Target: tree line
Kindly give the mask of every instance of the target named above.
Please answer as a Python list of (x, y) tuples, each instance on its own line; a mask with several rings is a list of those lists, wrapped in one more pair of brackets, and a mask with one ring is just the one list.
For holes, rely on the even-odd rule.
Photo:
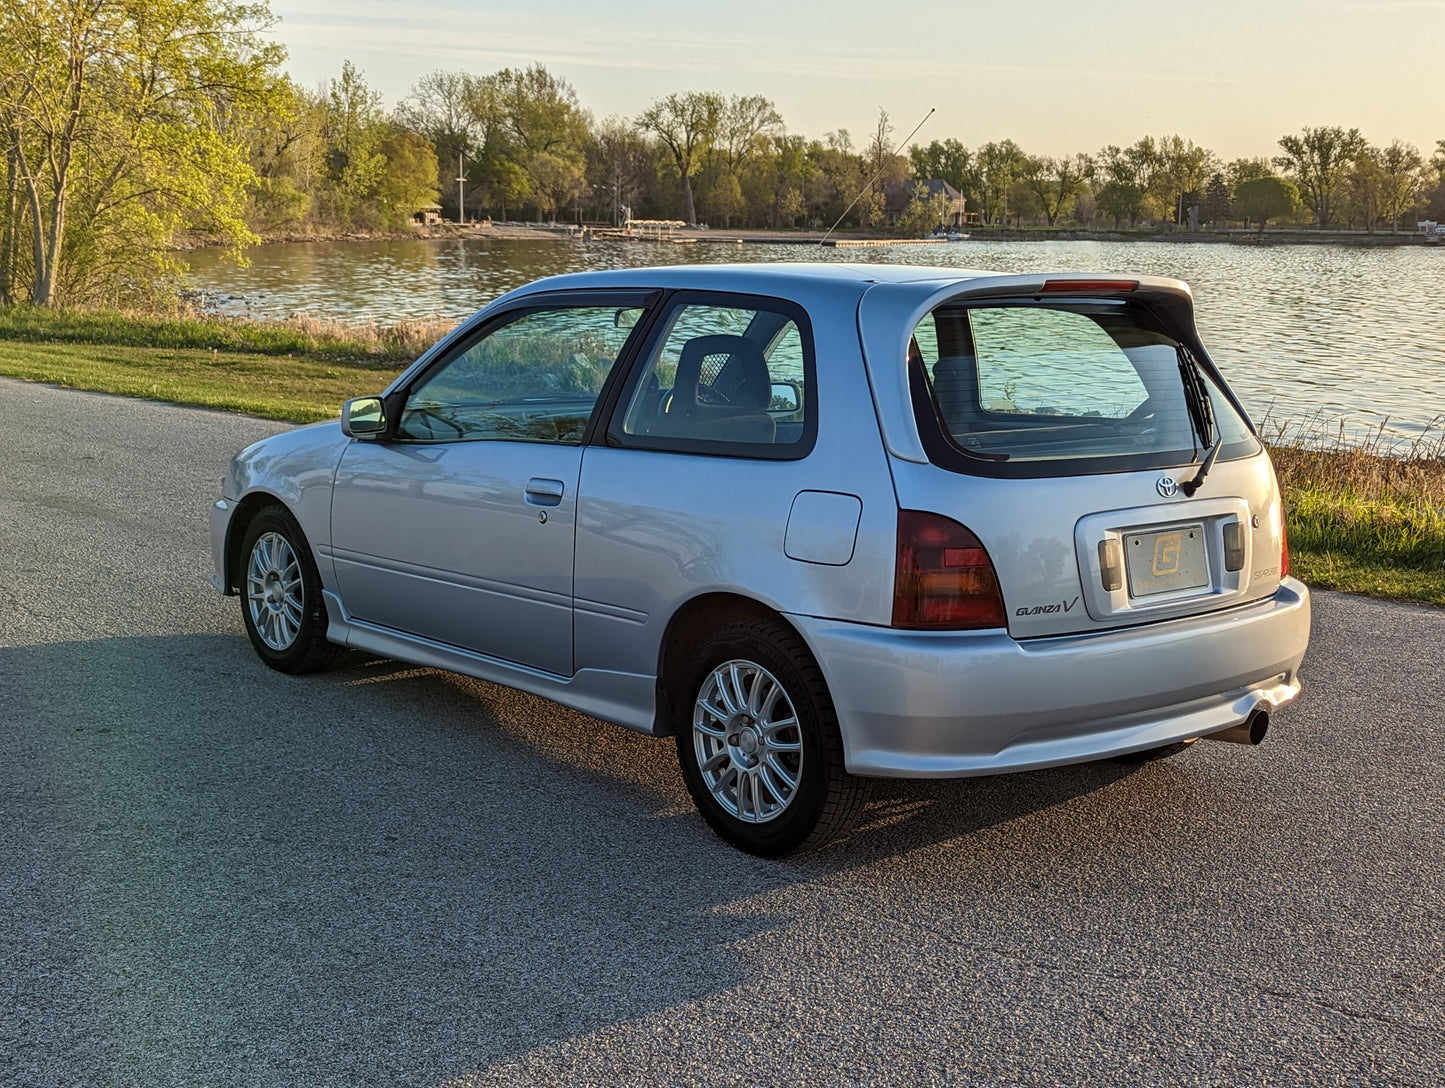
[(595, 118), (565, 79), (539, 64), (487, 73), (432, 71), (392, 110), (351, 62), (320, 88), (304, 88), (283, 73), (284, 49), (268, 38), (274, 22), (263, 0), (0, 0), (0, 135), (6, 181), (0, 196), (0, 302), (135, 304), (166, 296), (183, 266), (175, 247), (189, 238), (240, 249), (260, 237), (403, 229), (419, 210), (439, 206), (444, 217), (615, 223), (626, 216), (748, 228), (850, 227), (917, 235), (951, 219), (957, 205), (917, 183), (943, 179), (963, 196), (972, 220), (984, 225), (1105, 228), (1311, 222), (1322, 227), (1398, 230), (1419, 215), (1445, 220), (1445, 140), (1428, 155), (1401, 141), (1372, 146), (1358, 130), (1324, 126), (1282, 136), (1274, 156), (1229, 161), (1177, 134), (1058, 157), (1032, 155), (1010, 139), (969, 147), (950, 137), (898, 151), (895, 129), (885, 111), (859, 143), (843, 128), (813, 138), (789, 131), (775, 104), (763, 96), (681, 91), (660, 96), (634, 117)]

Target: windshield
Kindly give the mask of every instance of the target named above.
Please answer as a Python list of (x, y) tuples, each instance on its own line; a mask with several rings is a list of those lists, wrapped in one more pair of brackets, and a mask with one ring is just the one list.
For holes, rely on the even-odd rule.
[(950, 449), (981, 464), (1020, 466), (1041, 462), (1071, 462), (1079, 472), (1187, 464), (1202, 457), (1218, 433), (1224, 437), (1223, 458), (1252, 453), (1256, 447), (1247, 425), (1190, 355), (1145, 309), (1121, 301), (1062, 304), (1009, 303), (942, 307), (927, 315), (916, 329), (909, 348), (915, 381), (926, 383), (927, 397), (915, 397), (916, 407), (934, 418), (918, 420), (923, 430), (933, 428)]

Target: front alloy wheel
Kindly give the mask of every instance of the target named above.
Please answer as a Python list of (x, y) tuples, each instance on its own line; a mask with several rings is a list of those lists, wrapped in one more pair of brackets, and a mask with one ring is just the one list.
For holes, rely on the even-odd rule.
[(279, 506), (269, 506), (257, 513), (247, 527), (242, 546), (241, 596), (243, 621), (254, 649), (266, 664), (280, 671), (297, 674), (319, 671), (334, 662), (343, 649), (326, 641), (328, 621), (316, 565), (301, 528), (289, 512)]
[(278, 532), (267, 532), (256, 539), (249, 556), (246, 583), (246, 599), (252, 624), (263, 642), (273, 651), (284, 652), (293, 645), (300, 631), (303, 617), (304, 590), (300, 564), (295, 552), (286, 538)]

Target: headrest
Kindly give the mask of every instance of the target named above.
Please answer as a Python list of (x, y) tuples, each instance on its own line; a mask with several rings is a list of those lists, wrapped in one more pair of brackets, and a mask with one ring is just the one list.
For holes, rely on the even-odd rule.
[(717, 391), (732, 407), (763, 411), (771, 404), (771, 378), (760, 346), (754, 341), (739, 335), (717, 334), (693, 338), (684, 346), (679, 360), (674, 388), (684, 405), (697, 404), (696, 393), (699, 385), (707, 385)]

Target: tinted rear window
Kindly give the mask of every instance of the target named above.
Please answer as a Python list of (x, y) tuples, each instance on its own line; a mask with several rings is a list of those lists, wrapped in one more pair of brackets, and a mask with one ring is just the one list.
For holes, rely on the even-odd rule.
[[(926, 385), (926, 395), (914, 394), (921, 427), (980, 468), (1051, 464), (1061, 471), (1104, 471), (1186, 464), (1201, 454), (1204, 444), (1185, 384), (1195, 373), (1193, 360), (1144, 308), (1127, 304), (1093, 303), (1055, 305), (1013, 304), (940, 307), (919, 324), (910, 347), (914, 382)], [(1217, 388), (1209, 388), (1209, 408), (1226, 440), (1222, 458), (1253, 453), (1257, 447), (1247, 426)]]

